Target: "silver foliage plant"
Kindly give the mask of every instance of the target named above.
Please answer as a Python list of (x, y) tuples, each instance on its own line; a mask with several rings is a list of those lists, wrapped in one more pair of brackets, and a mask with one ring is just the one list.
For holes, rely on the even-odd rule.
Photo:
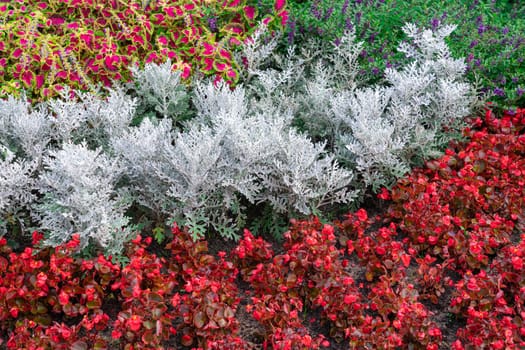
[(8, 100), (0, 100), (0, 235), (5, 233), (7, 221), (23, 223), (19, 216), (25, 208), (37, 199), (34, 194), (35, 186), (35, 175), (41, 161), (44, 151), (51, 140), (50, 136), (51, 120), (43, 110), (38, 108), (32, 109), (24, 99), (15, 99), (9, 96)]
[(128, 219), (122, 215), (130, 203), (124, 200), (125, 188), (116, 188), (117, 181), (121, 175), (121, 165), (116, 166), (108, 146), (110, 133), (113, 138), (129, 125), (134, 112), (135, 102), (118, 89), (111, 90), (106, 99), (77, 91), (73, 97), (66, 88), (61, 98), (33, 107), (23, 97), (19, 99), (9, 98), (0, 102), (0, 147), (2, 151), (0, 171), (0, 215), (4, 232), (6, 216), (12, 218), (20, 212), (28, 212), (36, 221), (40, 228), (49, 232), (48, 244), (57, 245), (69, 239), (73, 233), (79, 233), (83, 248), (91, 241), (110, 254), (119, 252), (124, 242), (129, 238)]
[(104, 99), (100, 95), (65, 90), (61, 97), (36, 107), (12, 98), (0, 102), (0, 215), (4, 216), (21, 209), (29, 211), (40, 227), (48, 232), (46, 243), (53, 245), (64, 242), (74, 233), (80, 233), (83, 248), (92, 241), (110, 253), (118, 253), (133, 233), (126, 212), (133, 201), (161, 217), (171, 217), (188, 226), (196, 239), (213, 226), (224, 238), (236, 238), (246, 219), (245, 204), (269, 204), (278, 212), (310, 214), (330, 204), (354, 202), (364, 187), (388, 184), (414, 165), (414, 158), (436, 154), (440, 144), (448, 141), (443, 125), (454, 128), (469, 111), (470, 86), (462, 80), (464, 62), (452, 58), (443, 40), (453, 28), (445, 27), (436, 32), (421, 31), (410, 24), (403, 28), (416, 46), (401, 45), (401, 49), (414, 61), (402, 70), (386, 70), (384, 85), (363, 87), (359, 80), (357, 60), (361, 47), (352, 33), (347, 33), (339, 45), (329, 50), (323, 42), (304, 49), (302, 57), (297, 57), (292, 46), (284, 56), (272, 56), (277, 38), (266, 38), (264, 25), (236, 58), (246, 58), (247, 69), (241, 73), (245, 82), (232, 89), (224, 84), (195, 79), (192, 92), (181, 85), (180, 73), (171, 71), (171, 61), (161, 65), (147, 65), (144, 71), (134, 70), (135, 82), (127, 87), (115, 86)]
[(116, 185), (124, 169), (117, 161), (102, 153), (102, 149), (90, 150), (85, 143), (75, 144), (71, 142), (65, 142), (60, 149), (50, 151), (43, 159), (43, 171), (37, 180), (37, 187), (43, 196), (42, 201), (34, 206), (33, 215), (39, 220), (40, 228), (50, 232), (45, 243), (54, 246), (61, 244), (70, 239), (73, 233), (79, 234), (82, 249), (86, 247), (90, 240), (109, 254), (120, 254), (124, 243), (130, 239), (132, 233), (127, 227), (129, 220), (124, 214), (130, 203), (116, 191)]
[(133, 82), (126, 85), (136, 94), (138, 101), (136, 115), (142, 117), (154, 117), (157, 115), (164, 118), (171, 117), (177, 124), (188, 117), (189, 105), (189, 95), (186, 88), (181, 82), (181, 74), (173, 74), (171, 61), (169, 60), (164, 63), (159, 65), (155, 64), (146, 64), (143, 70), (131, 65), (130, 70), (134, 78)]
[[(66, 90), (61, 97), (41, 105), (33, 111), (30, 106), (12, 98), (4, 108), (12, 111), (0, 116), (2, 142), (20, 148), (17, 154), (9, 153), (1, 160), (5, 165), (0, 172), (2, 214), (9, 206), (18, 205), (28, 210), (39, 227), (47, 232), (45, 244), (58, 245), (78, 232), (83, 249), (91, 242), (113, 255), (122, 250), (122, 244), (131, 237), (130, 219), (125, 214), (132, 201), (145, 207), (162, 217), (173, 217), (188, 225), (195, 237), (202, 236), (212, 226), (225, 238), (237, 238), (246, 216), (244, 203), (269, 203), (278, 211), (292, 211), (307, 214), (327, 204), (351, 202), (357, 194), (348, 187), (353, 173), (340, 167), (334, 157), (325, 152), (323, 143), (313, 143), (308, 137), (290, 128), (293, 117), (288, 107), (280, 101), (271, 106), (268, 101), (262, 109), (255, 97), (248, 98), (242, 85), (234, 90), (224, 84), (215, 85), (206, 81), (196, 81), (193, 94), (194, 117), (190, 120), (180, 124), (167, 108), (165, 115), (143, 118), (139, 125), (132, 126), (140, 100), (124, 93), (124, 88), (114, 87), (104, 99), (98, 95)], [(172, 67), (169, 62), (161, 69), (147, 67), (149, 84), (180, 83), (179, 72), (169, 72), (176, 77), (166, 78), (165, 67)], [(16, 171), (25, 185), (16, 187), (10, 177)], [(33, 130), (39, 130), (42, 140), (35, 140)], [(184, 94), (170, 97), (170, 103), (177, 103), (171, 98), (187, 98)], [(27, 122), (25, 129), (18, 126), (21, 120)]]
[[(374, 189), (390, 185), (416, 165), (420, 165), (422, 160), (438, 156), (441, 150), (453, 138), (458, 136), (462, 125), (462, 120), (469, 112), (474, 100), (471, 87), (464, 77), (466, 67), (462, 59), (453, 58), (444, 40), (456, 26), (445, 26), (435, 30), (421, 30), (412, 24), (407, 24), (402, 28), (412, 43), (401, 43), (399, 48), (412, 62), (401, 69), (387, 68), (384, 82), (375, 86), (366, 86), (359, 78), (358, 58), (363, 46), (357, 41), (353, 32), (346, 32), (339, 44), (329, 48), (326, 43), (313, 42), (309, 47), (303, 48), (301, 58), (284, 59), (277, 57), (274, 62), (274, 67), (281, 62), (280, 69), (260, 69), (256, 66), (248, 66), (246, 75), (257, 89), (248, 90), (265, 102), (267, 93), (277, 96), (292, 108), (296, 123), (313, 138), (325, 140), (328, 144), (328, 148), (346, 168), (357, 170), (355, 187), (360, 188), (370, 186)], [(269, 38), (270, 43), (264, 42), (264, 26), (256, 36), (260, 43), (253, 43), (238, 56), (247, 62), (260, 63), (261, 59), (251, 56), (269, 57), (268, 49), (276, 39)], [(268, 83), (277, 74), (291, 78)], [(299, 80), (293, 72), (298, 70), (304, 71)]]
[(355, 197), (355, 193), (347, 188), (352, 178), (351, 172), (340, 168), (331, 156), (325, 153), (322, 145), (313, 144), (306, 136), (299, 134), (289, 127), (293, 116), (289, 114), (277, 113), (279, 106), (268, 107), (264, 112), (258, 110), (256, 101), (247, 100), (244, 87), (238, 86), (233, 92), (227, 85), (201, 81), (196, 83), (193, 99), (197, 116), (184, 124), (183, 130), (174, 129), (169, 119), (154, 121), (145, 118), (138, 127), (129, 129), (121, 135), (112, 139), (113, 151), (119, 155), (127, 168), (126, 173), (132, 190), (140, 204), (155, 211), (176, 217), (190, 227), (196, 237), (201, 236), (208, 226), (213, 226), (224, 238), (237, 238), (239, 229), (244, 222), (245, 216), (242, 206), (243, 199), (253, 204), (265, 202), (269, 203), (278, 211), (294, 211), (307, 214), (323, 205), (336, 202), (348, 203)]
[[(0, 217), (4, 217), (8, 215), (13, 216), (17, 212), (19, 208), (24, 207), (36, 199), (32, 192), (34, 185), (34, 180), (32, 176), (34, 170), (33, 163), (24, 161), (20, 162), (15, 160), (14, 154), (5, 146), (0, 143)], [(0, 233), (4, 231), (4, 227), (0, 226)]]
[(252, 203), (270, 202), (277, 211), (292, 211), (308, 214), (326, 204), (351, 202), (356, 194), (347, 187), (353, 176), (351, 172), (340, 168), (332, 156), (326, 153), (323, 144), (315, 144), (305, 135), (297, 133), (291, 126), (292, 116), (289, 110), (285, 111), (281, 100), (272, 105), (267, 104), (263, 110), (255, 97), (247, 97), (243, 86), (237, 86), (233, 92), (223, 83), (216, 88), (210, 82), (206, 85), (197, 85), (196, 96), (198, 114), (193, 129), (198, 125), (209, 125), (215, 135), (220, 135), (224, 155), (221, 160), (227, 162), (223, 165), (235, 173), (224, 182), (242, 194)]

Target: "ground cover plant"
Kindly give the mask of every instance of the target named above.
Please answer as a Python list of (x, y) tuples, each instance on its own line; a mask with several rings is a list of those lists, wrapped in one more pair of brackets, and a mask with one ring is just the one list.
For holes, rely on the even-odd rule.
[[(467, 57), (468, 75), (471, 82), (478, 81), (483, 96), (499, 104), (501, 109), (525, 105), (525, 76), (523, 61), (525, 54), (524, 28), (525, 6), (518, 1), (434, 1), (420, 0), (412, 1), (370, 0), (356, 1), (340, 0), (336, 1), (318, 0), (297, 1), (293, 0), (288, 2), (289, 18), (284, 39), (284, 47), (293, 43), (299, 45), (312, 36), (317, 37), (324, 41), (339, 41), (345, 29), (354, 29), (359, 40), (365, 42), (359, 58), (363, 74), (376, 81), (383, 78), (382, 73), (386, 67), (403, 65), (404, 56), (395, 51), (403, 33), (399, 29), (405, 22), (411, 22), (421, 27), (437, 27), (444, 24), (457, 24), (458, 28), (447, 41), (453, 54), (457, 57)], [(270, 1), (263, 1), (269, 9)]]
[[(246, 230), (242, 239), (228, 252), (217, 249), (212, 254), (206, 240), (193, 240), (187, 230), (172, 225), (173, 239), (163, 248), (151, 248), (152, 238), (136, 237), (128, 246), (129, 265), (121, 266), (102, 256), (86, 259), (76, 256), (81, 241), (76, 234), (71, 241), (53, 248), (38, 246), (43, 235), (33, 232), (33, 246), (15, 253), (4, 238), (0, 242), (0, 294), (1, 346), (8, 349), (69, 348), (81, 349), (96, 348), (148, 349), (161, 348), (252, 349), (261, 346), (272, 349), (361, 348), (384, 348), (459, 349), (476, 348), (519, 349), (525, 346), (523, 302), (525, 248), (523, 230), (525, 224), (523, 171), (525, 163), (525, 110), (521, 109), (496, 119), (490, 109), (484, 118), (475, 119), (465, 132), (471, 140), (451, 146), (444, 156), (415, 171), (389, 191), (385, 189), (378, 196), (389, 209), (381, 215), (371, 216), (363, 209), (350, 213), (342, 220), (324, 224), (316, 218), (293, 221), (284, 236), (285, 243), (277, 248)], [(248, 330), (244, 325), (252, 322), (259, 325)]]

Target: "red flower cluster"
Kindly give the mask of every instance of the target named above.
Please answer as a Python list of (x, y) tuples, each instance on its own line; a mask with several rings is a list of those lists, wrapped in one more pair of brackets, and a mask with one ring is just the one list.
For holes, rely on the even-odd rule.
[[(79, 243), (78, 236), (74, 236), (73, 240), (55, 249), (39, 249), (26, 248), (22, 253), (15, 253), (8, 247), (5, 239), (0, 239), (0, 331), (7, 336), (7, 349), (98, 349), (121, 347), (128, 349), (155, 349), (166, 346), (179, 333), (181, 343), (186, 346), (197, 346), (215, 349), (242, 348), (243, 341), (237, 337), (238, 323), (234, 316), (238, 302), (237, 291), (234, 281), (237, 273), (236, 268), (222, 256), (217, 262), (213, 256), (207, 255), (206, 241), (193, 242), (188, 232), (183, 232), (174, 227), (174, 240), (167, 246), (173, 255), (170, 261), (147, 252), (152, 237), (142, 239), (139, 235), (128, 249), (129, 264), (122, 268), (102, 256), (88, 260), (73, 257)], [(38, 244), (41, 234), (34, 233), (34, 243)], [(117, 311), (116, 317), (109, 317)]]
[[(466, 135), (471, 139), (465, 146), (461, 145), (448, 149), (444, 157), (427, 163), (427, 168), (416, 171), (400, 182), (392, 191), (393, 202), (389, 214), (397, 224), (408, 248), (425, 258), (417, 258), (420, 296), (436, 303), (445, 292), (453, 293), (450, 310), (460, 318), (465, 317), (466, 326), (458, 331), (454, 349), (473, 348), (516, 349), (525, 347), (524, 281), (523, 260), (525, 253), (524, 237), (518, 235), (525, 228), (525, 108), (512, 112), (508, 112), (500, 119), (495, 118), (491, 111), (487, 110), (485, 120), (477, 119), (473, 121), (475, 129), (466, 129)], [(451, 278), (454, 274), (462, 277), (455, 282)]]

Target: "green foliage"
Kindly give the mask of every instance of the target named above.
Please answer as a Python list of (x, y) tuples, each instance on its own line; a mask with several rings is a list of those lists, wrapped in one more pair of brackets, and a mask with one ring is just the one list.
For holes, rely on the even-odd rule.
[(468, 69), (467, 76), (472, 81), (480, 79), (484, 88), (483, 95), (485, 99), (492, 99), (503, 107), (525, 106), (525, 65), (523, 64), (525, 55), (525, 5), (518, 2), (500, 1), (478, 1), (414, 0), (407, 1), (387, 0), (382, 1), (307, 0), (305, 1), (289, 1), (290, 19), (284, 40), (301, 46), (308, 38), (316, 37), (333, 42), (338, 40), (346, 29), (353, 28), (358, 39), (365, 41), (360, 60), (363, 76), (374, 83), (382, 79), (381, 72), (388, 66), (398, 67), (405, 62), (403, 55), (396, 51), (397, 44), (404, 36), (400, 29), (403, 23), (411, 22), (420, 27), (457, 24), (459, 29), (447, 40), (453, 55), (467, 57)]
[(190, 212), (185, 215), (182, 221), (185, 227), (187, 227), (189, 234), (190, 232), (191, 238), (195, 241), (199, 240), (204, 238), (209, 226), (209, 219), (204, 216), (194, 212)]
[(166, 239), (165, 233), (165, 229), (162, 227), (158, 226), (152, 229), (152, 235), (156, 242), (160, 244)]
[(283, 237), (283, 233), (286, 231), (289, 223), (286, 215), (280, 214), (275, 212), (270, 205), (263, 205), (261, 209), (256, 211), (250, 223), (250, 231), (254, 233), (257, 236), (269, 236), (278, 241), (282, 241)]

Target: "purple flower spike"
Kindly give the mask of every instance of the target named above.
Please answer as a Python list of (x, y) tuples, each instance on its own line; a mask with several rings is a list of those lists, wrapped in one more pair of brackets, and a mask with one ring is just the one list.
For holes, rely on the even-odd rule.
[(347, 18), (345, 22), (345, 29), (348, 30), (353, 30), (353, 26), (354, 27), (350, 20), (350, 18)]
[(290, 31), (288, 34), (288, 42), (291, 46), (293, 44), (296, 30), (296, 22), (294, 21), (290, 21), (289, 24)]
[(326, 12), (323, 19), (326, 20), (328, 20), (332, 14), (334, 9), (333, 7), (330, 7)]
[(311, 12), (315, 17), (316, 19), (320, 20), (322, 18), (322, 14), (318, 7), (318, 3), (317, 2), (313, 2), (311, 6)]
[(208, 19), (208, 23), (210, 30), (214, 33), (218, 31), (217, 22), (217, 18), (213, 17), (212, 17)]
[(493, 92), (494, 94), (494, 95), (502, 97), (506, 96), (505, 95), (504, 90), (500, 88), (495, 88)]
[(431, 21), (432, 30), (434, 31), (438, 28), (440, 24), (440, 20), (436, 18), (433, 18)]
[(486, 30), (487, 28), (482, 24), (481, 23), (478, 27), (478, 34), (482, 35)]
[(346, 14), (348, 6), (349, 6), (349, 0), (345, 0), (345, 1), (342, 7), (341, 12), (344, 16)]

